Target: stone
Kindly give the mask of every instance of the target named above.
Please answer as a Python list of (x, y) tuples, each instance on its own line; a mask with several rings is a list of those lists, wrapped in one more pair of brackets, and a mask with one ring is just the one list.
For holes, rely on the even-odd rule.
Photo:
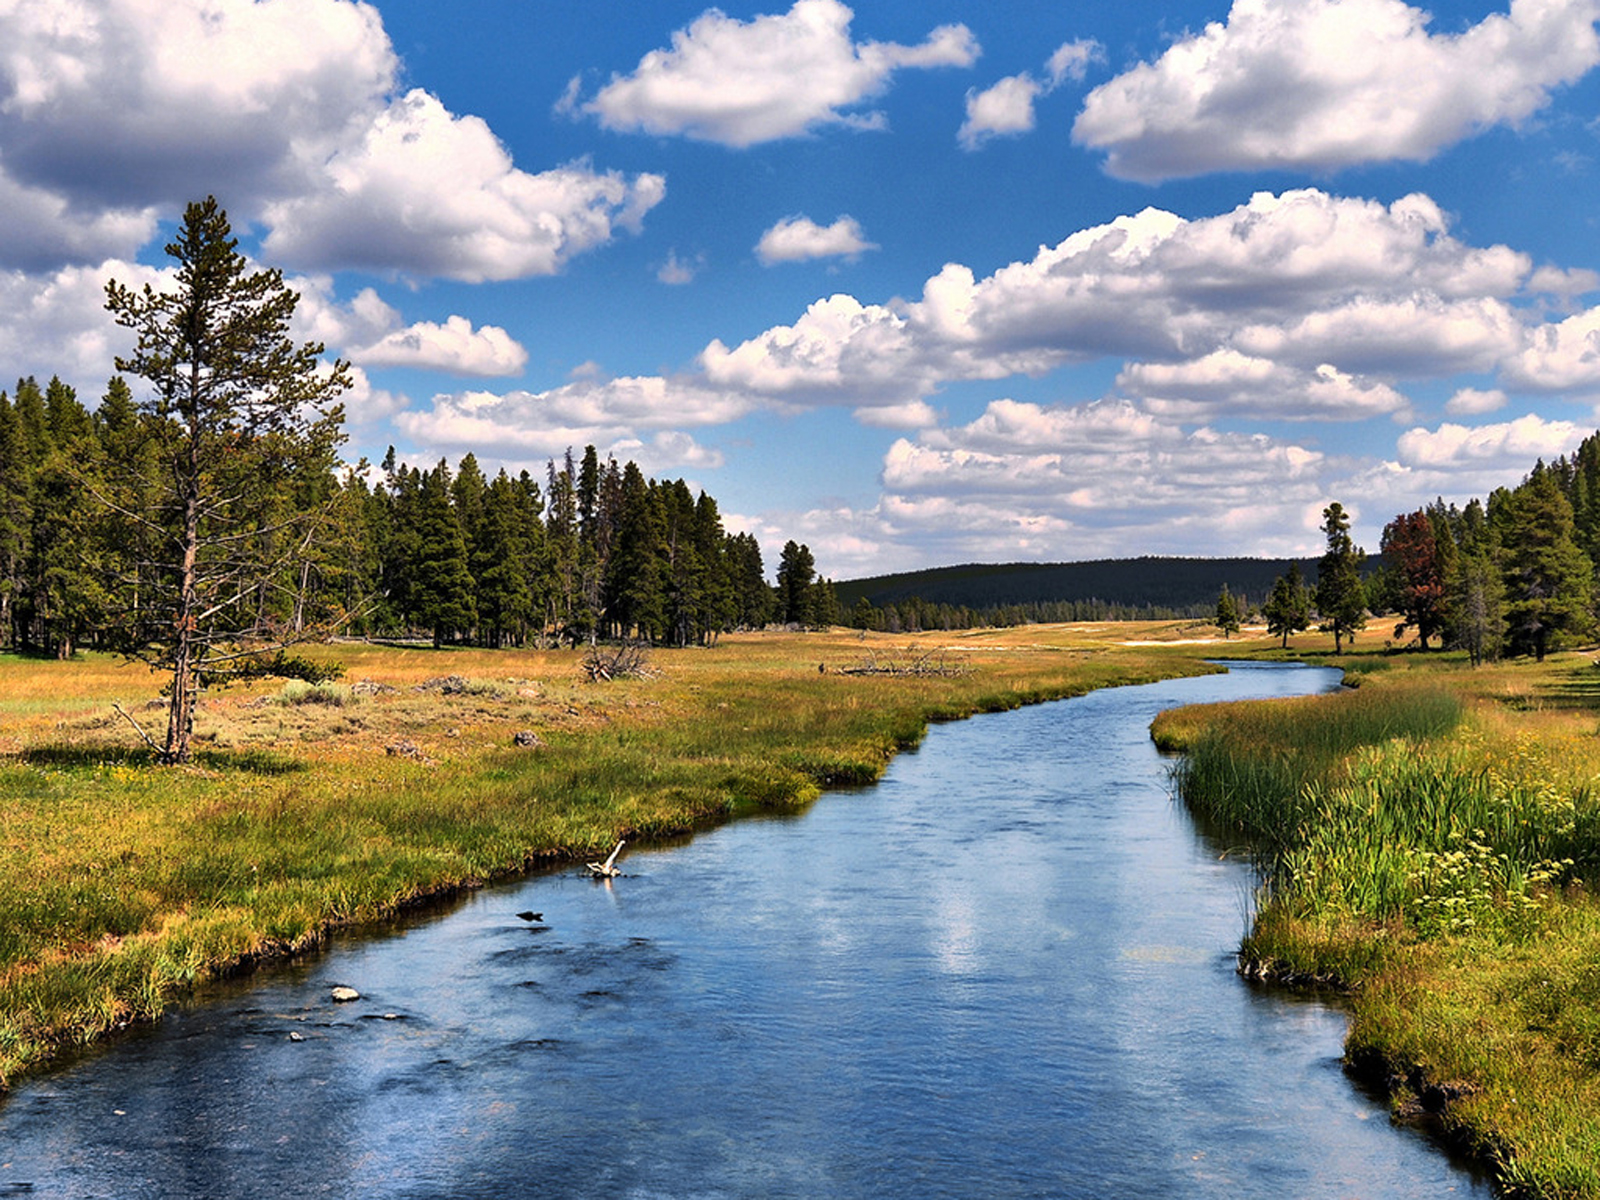
[(356, 989), (343, 985), (332, 987), (331, 994), (332, 1000), (337, 1003), (345, 1003), (360, 999), (360, 994)]
[(539, 748), (545, 746), (542, 740), (533, 730), (522, 730), (513, 735), (512, 742), (516, 747)]

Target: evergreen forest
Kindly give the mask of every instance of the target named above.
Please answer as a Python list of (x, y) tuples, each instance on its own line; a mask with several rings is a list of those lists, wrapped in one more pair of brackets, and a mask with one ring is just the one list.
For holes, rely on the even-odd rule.
[[(238, 480), (229, 500), (254, 512), (251, 541), (293, 538), (272, 560), (277, 578), (256, 578), (227, 597), (229, 629), (276, 645), (335, 633), (493, 647), (630, 638), (671, 646), (711, 643), (723, 631), (778, 622), (811, 625), (837, 620), (831, 585), (816, 577), (810, 549), (789, 542), (778, 568), (779, 587), (767, 584), (760, 545), (752, 535), (726, 533), (715, 499), (678, 481), (648, 480), (635, 463), (601, 458), (593, 446), (533, 474), (484, 473), (474, 455), (421, 467), (396, 461), (392, 449), (379, 468), (341, 466), (334, 458)], [(78, 647), (123, 650), (136, 637), (139, 610), (159, 584), (150, 540), (161, 532), (130, 509), (125, 497), (158, 491), (161, 469), (152, 417), (135, 405), (128, 383), (118, 376), (91, 411), (61, 380), (21, 379), (12, 393), (0, 392), (0, 643), (18, 651), (66, 658)], [(287, 519), (288, 512), (315, 516), (304, 528)]]

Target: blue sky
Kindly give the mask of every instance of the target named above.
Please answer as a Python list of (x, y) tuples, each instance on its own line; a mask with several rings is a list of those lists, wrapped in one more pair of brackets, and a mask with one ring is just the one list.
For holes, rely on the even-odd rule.
[(124, 346), (101, 308), (104, 280), (163, 283), (162, 244), (185, 200), (216, 194), (254, 258), (283, 268), (302, 293), (300, 330), (359, 368), (348, 404), (351, 457), (460, 458), (520, 470), (587, 443), (712, 492), (730, 524), (760, 536), (770, 561), (787, 537), (810, 543), (822, 572), (840, 578), (954, 562), (1316, 552), (1321, 507), (1339, 499), (1372, 549), (1385, 520), (1439, 496), (1464, 502), (1573, 447), (1600, 423), (1600, 235), (1594, 210), (1600, 157), (1600, 0), (1405, 5), (1397, 0), (1246, 0), (1163, 4), (879, 2), (553, 4), (543, 0), (44, 0), (0, 10), (0, 377), (59, 374), (94, 401)]

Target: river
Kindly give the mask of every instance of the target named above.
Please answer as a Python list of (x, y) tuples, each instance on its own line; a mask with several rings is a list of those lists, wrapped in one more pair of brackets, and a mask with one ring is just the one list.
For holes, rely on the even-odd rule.
[[(675, 846), (625, 854), (623, 878), (600, 884), (565, 870), (478, 892), (446, 911), (375, 936), (340, 938), (328, 952), (228, 987), (14, 1092), (0, 1108), (0, 1193), (69, 1198), (802, 1197), (1363, 1198), (1490, 1197), (1491, 1189), (1389, 1117), (1340, 1071), (1344, 1016), (1323, 1004), (1254, 989), (1236, 976), (1232, 953), (1246, 924), (1252, 875), (1237, 855), (1201, 836), (1173, 798), (1146, 729), (1157, 711), (1181, 703), (1326, 690), (1338, 681), (1332, 670), (1257, 668), (1130, 688), (939, 726), (874, 787), (825, 796), (801, 817), (736, 822)], [(333, 985), (358, 988), (361, 1000), (334, 1004)]]

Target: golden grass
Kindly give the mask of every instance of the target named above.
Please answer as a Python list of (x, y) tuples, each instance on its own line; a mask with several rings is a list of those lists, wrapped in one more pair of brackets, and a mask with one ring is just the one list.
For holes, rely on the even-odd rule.
[[(49, 1059), (60, 1044), (92, 1038), (124, 1021), (148, 1018), (193, 981), (240, 961), (314, 945), (334, 924), (379, 919), (414, 899), (545, 862), (580, 859), (627, 838), (673, 835), (748, 810), (802, 805), (829, 782), (868, 782), (932, 720), (1203, 670), (1204, 646), (1126, 648), (1124, 640), (1171, 640), (1170, 623), (1042, 627), (910, 636), (760, 633), (725, 637), (715, 648), (652, 653), (653, 677), (591, 684), (581, 671), (581, 650), (442, 651), (348, 643), (309, 652), (344, 665), (337, 703), (309, 702), (304, 690), (268, 680), (204, 696), (195, 721), (196, 763), (183, 769), (154, 767), (130, 725), (111, 709), (118, 703), (158, 737), (165, 728), (158, 676), (93, 654), (65, 663), (0, 656), (0, 1083)], [(932, 653), (961, 669), (927, 677), (855, 676), (842, 671), (866, 659)], [(464, 676), (472, 686), (455, 696), (417, 687), (440, 676)], [(532, 730), (543, 748), (513, 748), (514, 733)]]

